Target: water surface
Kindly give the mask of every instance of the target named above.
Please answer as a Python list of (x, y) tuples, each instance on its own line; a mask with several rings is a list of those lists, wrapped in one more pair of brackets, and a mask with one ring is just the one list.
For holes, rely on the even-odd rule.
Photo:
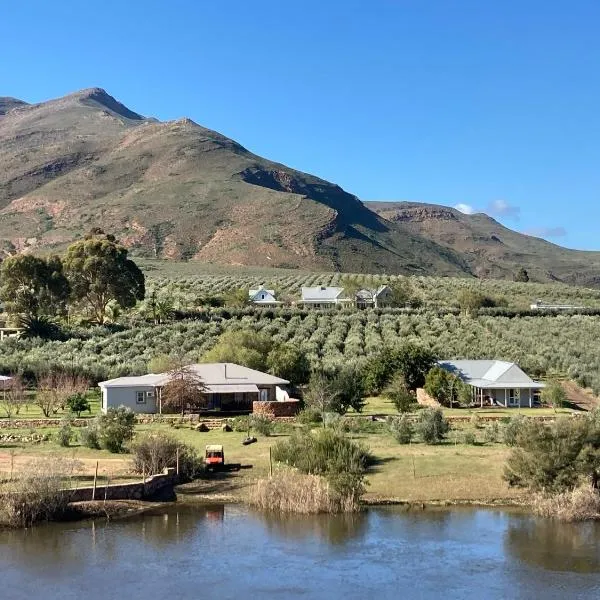
[(521, 514), (491, 510), (454, 509), (407, 512), (396, 509), (375, 509), (353, 516), (279, 517), (252, 512), (241, 506), (194, 507), (180, 504), (165, 511), (124, 521), (43, 525), (27, 531), (0, 531), (0, 598), (14, 600), (43, 598), (101, 600), (124, 599), (251, 598), (378, 598), (552, 599), (600, 598), (600, 527), (596, 524), (561, 524)]

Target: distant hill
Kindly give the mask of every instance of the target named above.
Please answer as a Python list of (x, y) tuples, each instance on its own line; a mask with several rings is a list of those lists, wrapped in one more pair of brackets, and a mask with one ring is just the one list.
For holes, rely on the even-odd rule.
[(600, 285), (600, 253), (578, 252), (513, 232), (484, 215), (465, 215), (444, 207), (410, 203), (364, 203), (335, 184), (257, 156), (229, 138), (186, 119), (164, 122), (137, 114), (97, 87), (38, 104), (30, 104), (11, 97), (0, 97), (0, 254), (61, 248), (95, 226), (115, 234), (137, 256), (197, 260), (219, 264), (359, 272), (428, 274), (511, 278), (517, 268), (524, 265), (535, 279)]
[(121, 104), (101, 89), (93, 88), (39, 104), (29, 105), (14, 99), (2, 99), (0, 125), (0, 242), (5, 253), (43, 248), (59, 248), (96, 225), (114, 233), (138, 255), (209, 261), (217, 263), (370, 272), (468, 274), (468, 266), (455, 252), (398, 228), (366, 208), (357, 198), (333, 184), (254, 155), (235, 141), (186, 119), (164, 122), (144, 118)]
[(486, 214), (464, 214), (455, 209), (438, 205), (410, 202), (365, 202), (366, 206), (401, 229), (414, 235), (420, 235), (460, 254), (468, 264), (471, 271), (478, 277), (499, 278), (511, 278), (521, 266), (527, 270), (531, 278), (538, 281), (558, 280), (574, 284), (600, 286), (600, 252), (578, 251), (564, 248), (539, 238), (519, 233), (505, 227)]

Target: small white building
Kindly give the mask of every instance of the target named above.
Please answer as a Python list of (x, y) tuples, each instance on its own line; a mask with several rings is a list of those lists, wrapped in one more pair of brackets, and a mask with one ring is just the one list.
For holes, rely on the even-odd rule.
[(249, 300), (254, 304), (261, 306), (273, 307), (278, 306), (282, 303), (276, 299), (274, 290), (270, 290), (266, 289), (263, 285), (256, 289), (249, 289)]
[(346, 296), (343, 287), (334, 287), (318, 286), (316, 287), (302, 287), (301, 292), (301, 299), (300, 304), (308, 308), (334, 308), (338, 306), (353, 306), (354, 300)]
[(540, 390), (546, 387), (544, 383), (534, 381), (514, 363), (497, 360), (444, 360), (437, 362), (439, 366), (455, 375), (471, 387), (473, 402), (478, 404), (482, 407), (486, 405), (509, 407), (532, 407), (538, 398)]
[[(272, 375), (232, 363), (208, 363), (204, 364), (193, 364), (188, 367), (203, 383), (207, 411), (252, 412), (253, 401), (284, 401), (289, 399), (286, 387), (290, 382)], [(112, 407), (126, 406), (136, 413), (153, 414), (162, 412), (161, 395), (162, 388), (171, 378), (169, 372), (132, 377), (122, 377), (98, 383), (101, 390), (101, 407), (103, 412)]]
[(564, 304), (553, 304), (545, 303), (541, 300), (537, 300), (530, 305), (531, 310), (561, 311), (562, 310), (580, 310), (585, 308), (584, 306)]

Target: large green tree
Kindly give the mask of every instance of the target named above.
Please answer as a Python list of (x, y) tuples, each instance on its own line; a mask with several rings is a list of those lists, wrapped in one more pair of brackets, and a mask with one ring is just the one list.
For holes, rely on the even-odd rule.
[(80, 303), (87, 308), (98, 323), (104, 323), (108, 303), (114, 301), (123, 308), (130, 308), (145, 297), (145, 282), (144, 275), (134, 262), (128, 258), (127, 250), (116, 242), (112, 236), (93, 235), (74, 243), (68, 248), (63, 261), (65, 272), (71, 287), (71, 297), (73, 301)]
[(208, 363), (213, 362), (228, 362), (242, 365), (254, 369), (264, 371), (267, 367), (267, 357), (272, 347), (272, 343), (270, 337), (264, 334), (248, 329), (230, 329), (222, 334), (219, 338), (215, 346), (210, 350), (201, 358), (202, 362)]
[(69, 295), (69, 284), (63, 272), (63, 266), (59, 257), (53, 256), (46, 258), (21, 254), (5, 259), (0, 269), (0, 297), (8, 313), (19, 314), (32, 318), (42, 315), (56, 315), (64, 313)]

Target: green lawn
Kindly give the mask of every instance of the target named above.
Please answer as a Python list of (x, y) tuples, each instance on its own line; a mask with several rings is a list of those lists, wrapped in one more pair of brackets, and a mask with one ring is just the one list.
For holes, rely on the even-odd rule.
[[(31, 419), (46, 418), (43, 414), (41, 408), (35, 404), (34, 394), (31, 392), (31, 402), (22, 407), (18, 415), (13, 415), (12, 419)], [(82, 413), (80, 418), (91, 418), (95, 416), (100, 412), (101, 402), (99, 393), (95, 390), (91, 390), (87, 395), (88, 400), (90, 404), (91, 411)], [(62, 418), (70, 415), (69, 410), (60, 410), (52, 414), (50, 418)], [(1, 398), (0, 396), (0, 420), (6, 420), (7, 416), (5, 411), (2, 407)]]

